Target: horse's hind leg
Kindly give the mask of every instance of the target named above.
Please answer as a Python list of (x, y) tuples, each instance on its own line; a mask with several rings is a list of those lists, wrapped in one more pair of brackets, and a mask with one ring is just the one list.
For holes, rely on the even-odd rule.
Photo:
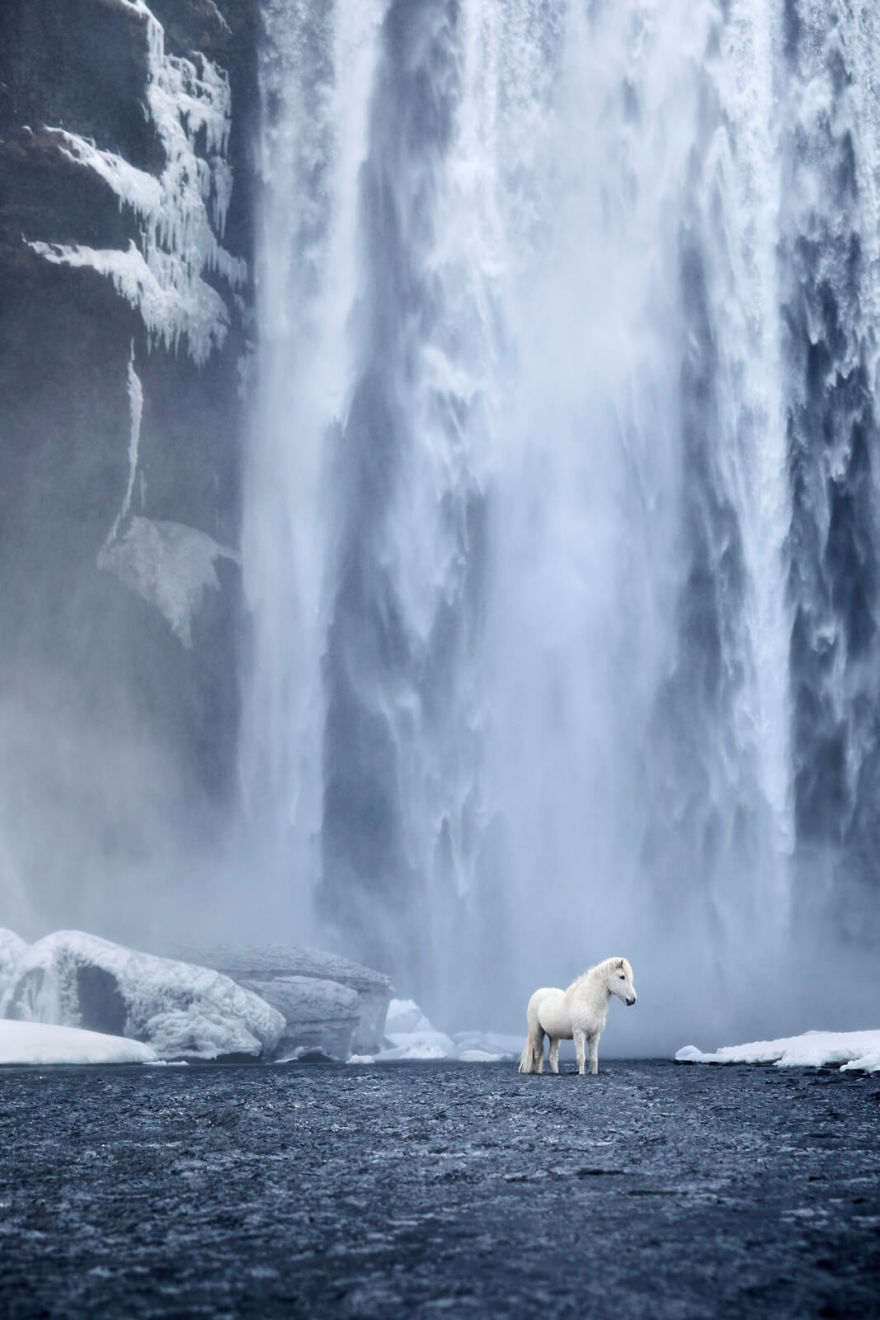
[(543, 1074), (544, 1056), (544, 1032), (539, 1028), (536, 1034), (533, 1045), (533, 1056), (535, 1064), (535, 1071), (539, 1074)]
[(558, 1074), (558, 1058), (560, 1042), (559, 1038), (550, 1037), (549, 1060), (550, 1068), (553, 1074)]

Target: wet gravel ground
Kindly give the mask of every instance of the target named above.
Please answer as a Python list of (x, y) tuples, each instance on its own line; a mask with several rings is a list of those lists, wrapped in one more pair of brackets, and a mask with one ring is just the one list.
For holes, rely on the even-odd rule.
[(784, 1317), (880, 1316), (880, 1077), (810, 1071), (603, 1061), (599, 1078), (518, 1076), (513, 1064), (172, 1068), (0, 1069), (0, 1314), (4, 1317), (409, 1317), (413, 1316)]

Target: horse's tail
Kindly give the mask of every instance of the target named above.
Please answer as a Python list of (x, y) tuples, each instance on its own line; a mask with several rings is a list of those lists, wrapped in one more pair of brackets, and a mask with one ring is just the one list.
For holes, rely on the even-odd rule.
[(519, 1060), (519, 1072), (524, 1073), (538, 1072), (539, 1064), (543, 1060), (544, 1040), (544, 1034), (538, 1022), (537, 1006), (534, 1004), (534, 995), (528, 1006), (527, 1017), (527, 1040)]

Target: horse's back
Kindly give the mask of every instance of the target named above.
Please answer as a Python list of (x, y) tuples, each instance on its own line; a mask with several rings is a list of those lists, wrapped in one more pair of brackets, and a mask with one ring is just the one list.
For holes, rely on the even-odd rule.
[(547, 1034), (556, 1038), (572, 1038), (570, 1017), (565, 1008), (565, 991), (558, 987), (543, 987), (534, 992), (529, 1002), (528, 1013), (530, 1023), (534, 1019)]

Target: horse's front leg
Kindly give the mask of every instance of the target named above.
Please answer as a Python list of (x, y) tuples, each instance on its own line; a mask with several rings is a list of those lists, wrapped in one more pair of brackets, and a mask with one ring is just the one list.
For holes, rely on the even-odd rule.
[(599, 1032), (589, 1038), (590, 1071), (591, 1075), (598, 1075), (598, 1054)]
[(585, 1042), (586, 1038), (584, 1030), (575, 1029), (573, 1035), (578, 1067), (578, 1072), (582, 1077), (585, 1073)]
[(550, 1067), (553, 1074), (558, 1074), (558, 1059), (560, 1043), (560, 1038), (551, 1037), (550, 1041), (549, 1056)]

